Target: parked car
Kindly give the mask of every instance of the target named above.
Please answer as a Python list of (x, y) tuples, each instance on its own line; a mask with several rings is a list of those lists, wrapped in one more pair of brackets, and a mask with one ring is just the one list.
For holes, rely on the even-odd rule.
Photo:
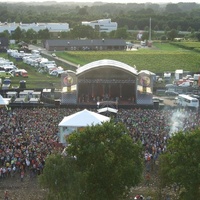
[(178, 96), (180, 94), (178, 92), (172, 91), (165, 91), (165, 95), (168, 96)]
[(172, 87), (170, 88), (175, 87), (177, 86), (173, 84), (166, 84), (165, 87), (167, 88), (169, 88)]
[(2, 89), (9, 89), (11, 86), (11, 80), (7, 78), (6, 77), (3, 81), (2, 85)]
[(50, 75), (53, 76), (57, 76), (57, 77), (61, 76), (61, 74), (65, 71), (61, 70), (54, 70), (50, 72)]

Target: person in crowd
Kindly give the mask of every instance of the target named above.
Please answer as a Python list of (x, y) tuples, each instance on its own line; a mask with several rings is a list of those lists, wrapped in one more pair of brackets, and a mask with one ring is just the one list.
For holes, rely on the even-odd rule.
[(8, 200), (9, 199), (8, 196), (8, 190), (5, 190), (4, 195), (4, 200)]

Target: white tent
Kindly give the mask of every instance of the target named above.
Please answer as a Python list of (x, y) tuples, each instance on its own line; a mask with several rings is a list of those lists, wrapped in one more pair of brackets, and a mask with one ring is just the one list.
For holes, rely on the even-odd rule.
[(63, 119), (59, 124), (59, 126), (66, 127), (70, 126), (71, 127), (84, 127), (99, 124), (103, 122), (109, 121), (110, 119), (110, 118), (100, 114), (93, 112), (89, 111), (86, 109), (83, 110), (69, 116), (63, 118)]
[(94, 125), (100, 124), (107, 121), (110, 121), (110, 118), (106, 116), (90, 111), (89, 111), (86, 109), (83, 110), (69, 116), (64, 117), (62, 121), (58, 124), (59, 128), (60, 142), (62, 143), (66, 143), (65, 136), (69, 135), (70, 133), (78, 129), (79, 128)]
[(119, 111), (117, 109), (108, 107), (106, 107), (98, 109), (98, 113), (109, 112), (116, 113)]
[(10, 102), (5, 99), (0, 95), (0, 106), (5, 106), (9, 104), (9, 103)]

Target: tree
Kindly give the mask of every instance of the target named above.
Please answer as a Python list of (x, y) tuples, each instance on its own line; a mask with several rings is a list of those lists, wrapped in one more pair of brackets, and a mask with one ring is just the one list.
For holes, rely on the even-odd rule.
[(169, 26), (167, 25), (166, 25), (162, 28), (164, 28), (165, 34), (170, 30)]
[[(69, 136), (66, 151), (67, 156), (63, 157), (58, 155), (47, 158), (43, 174), (41, 175), (40, 182), (42, 185), (49, 189), (50, 194), (57, 195), (57, 199), (61, 199), (65, 195), (69, 195), (62, 199), (74, 199), (88, 200), (92, 199), (101, 200), (114, 200), (121, 199), (129, 192), (130, 188), (137, 185), (141, 180), (143, 169), (143, 162), (142, 147), (141, 143), (137, 144), (134, 144), (125, 127), (121, 124), (115, 124), (112, 122), (108, 122), (103, 124), (84, 128), (84, 129), (73, 133)], [(75, 192), (77, 196), (72, 196)], [(77, 185), (78, 188), (74, 187)]]
[(198, 41), (200, 41), (200, 32), (197, 32), (195, 35)]
[(38, 33), (38, 38), (41, 39), (49, 39), (50, 37), (50, 33), (48, 29), (43, 29), (45, 30), (39, 30)]
[(26, 38), (30, 40), (37, 39), (37, 32), (32, 29), (28, 29), (26, 33)]
[(147, 31), (149, 31), (149, 27), (147, 26), (145, 26), (144, 30)]
[(16, 40), (21, 40), (19, 39), (23, 38), (23, 36), (22, 31), (20, 27), (17, 27), (13, 33), (12, 34), (12, 38)]
[(181, 10), (178, 5), (179, 4), (175, 4), (169, 3), (171, 4), (167, 4), (165, 8), (165, 11), (169, 13), (176, 13), (181, 12)]
[(60, 38), (65, 39), (70, 39), (71, 38), (71, 34), (69, 30), (69, 32), (62, 31), (60, 34)]
[(81, 180), (76, 168), (75, 159), (69, 156), (65, 157), (60, 156), (62, 155), (57, 154), (56, 155), (52, 155), (47, 158), (45, 163), (45, 167), (42, 174), (39, 177), (39, 181), (40, 185), (44, 188), (48, 188), (49, 189), (48, 198), (50, 200), (59, 199), (57, 200), (69, 199), (74, 200), (79, 199), (80, 193), (80, 189), (79, 185), (81, 184)]
[(178, 35), (178, 31), (175, 29), (173, 29), (167, 33), (168, 38), (173, 41), (175, 37), (176, 38)]
[(1, 34), (0, 32), (0, 37), (4, 37), (9, 39), (10, 37), (10, 32), (9, 34), (8, 30), (3, 31)]
[(116, 32), (116, 30), (112, 30), (114, 31), (109, 32), (109, 37), (111, 38), (115, 38)]
[(121, 38), (126, 39), (128, 36), (127, 29), (125, 28), (118, 28), (115, 33), (115, 38)]
[(138, 26), (136, 24), (133, 29), (134, 30), (138, 30)]
[(83, 199), (110, 200), (118, 199), (124, 195), (128, 190), (131, 187), (136, 185), (140, 182), (143, 169), (142, 167), (143, 165), (142, 146), (138, 144), (134, 144), (125, 127), (121, 124), (105, 123), (102, 125), (93, 126), (85, 128), (81, 133), (77, 132), (73, 134), (69, 137), (69, 143), (70, 145), (67, 152), (72, 156), (77, 158), (77, 164), (80, 170), (84, 175), (85, 179), (85, 186), (84, 188), (85, 194)]
[(83, 6), (85, 7), (79, 8), (78, 14), (81, 15), (89, 15), (88, 10), (87, 12), (88, 6)]
[(148, 40), (149, 38), (149, 32), (145, 31), (144, 33), (143, 31), (142, 38), (143, 42), (144, 40)]
[(103, 39), (108, 38), (109, 34), (106, 32), (100, 32), (100, 38), (105, 38)]
[(155, 25), (154, 30), (154, 31), (158, 31), (159, 29), (158, 25)]
[(163, 35), (160, 37), (161, 41), (165, 41), (167, 39), (166, 35)]
[(91, 26), (87, 25), (78, 25), (74, 27), (72, 31), (71, 29), (71, 34), (72, 34), (74, 38), (87, 38), (92, 39), (96, 38), (97, 33), (96, 32)]
[(200, 130), (193, 130), (195, 131), (185, 133), (181, 132), (174, 135), (170, 140), (167, 148), (167, 152), (162, 155), (160, 159), (160, 173), (163, 184), (163, 186), (171, 186), (175, 184), (180, 187), (180, 196), (182, 200), (191, 199), (200, 199), (200, 162), (199, 164), (200, 156)]

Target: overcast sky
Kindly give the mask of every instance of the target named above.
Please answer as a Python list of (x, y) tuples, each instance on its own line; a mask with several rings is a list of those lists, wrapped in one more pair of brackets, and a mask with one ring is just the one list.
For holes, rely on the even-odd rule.
[(200, 3), (200, 1), (198, 0), (150, 0), (152, 1), (148, 0), (27, 0), (29, 1), (25, 0), (0, 0), (0, 2), (32, 2), (30, 1), (37, 2), (53, 1), (62, 2), (101, 2), (99, 1), (104, 2), (109, 2), (116, 3), (114, 2), (125, 3), (144, 3), (148, 2), (155, 3), (170, 3), (187, 2), (193, 2)]

